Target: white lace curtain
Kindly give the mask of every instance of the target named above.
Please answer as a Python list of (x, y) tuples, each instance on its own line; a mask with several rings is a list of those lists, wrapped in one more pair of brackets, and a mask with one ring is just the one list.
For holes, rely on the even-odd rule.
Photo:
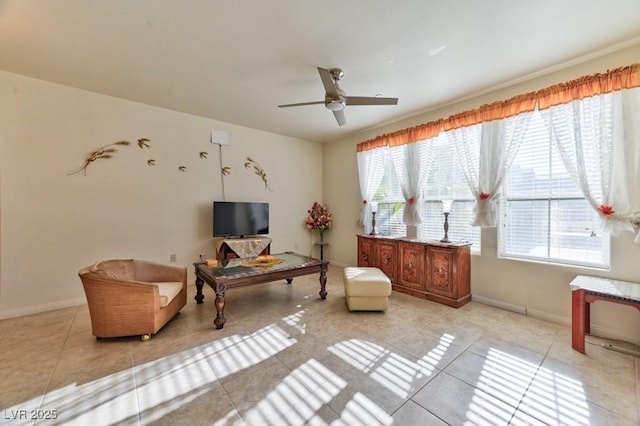
[(388, 147), (385, 146), (357, 153), (357, 160), (359, 179), (361, 198), (361, 206), (357, 224), (365, 227), (365, 233), (370, 232), (370, 220), (366, 220), (371, 216), (371, 202), (384, 176), (385, 163), (388, 159)]
[(405, 202), (403, 213), (403, 222), (407, 225), (415, 226), (423, 222), (422, 221), (419, 205), (419, 201), (422, 197), (422, 189), (430, 168), (432, 157), (433, 145), (429, 139), (412, 143), (390, 148), (391, 151), (400, 150), (399, 155), (395, 155), (391, 154)]
[(525, 112), (514, 116), (450, 130), (446, 132), (449, 141), (454, 145), (457, 157), (467, 183), (475, 198), (473, 226), (495, 227), (497, 223), (498, 213), (497, 203), (504, 178), (512, 164), (532, 116), (532, 112)]
[(550, 107), (541, 111), (542, 117), (551, 129), (565, 166), (582, 191), (592, 208), (599, 212), (603, 229), (617, 236), (622, 230), (636, 233), (634, 241), (640, 245), (640, 234), (638, 227), (640, 220), (640, 127), (638, 118), (640, 114), (640, 88), (634, 88), (597, 95)]

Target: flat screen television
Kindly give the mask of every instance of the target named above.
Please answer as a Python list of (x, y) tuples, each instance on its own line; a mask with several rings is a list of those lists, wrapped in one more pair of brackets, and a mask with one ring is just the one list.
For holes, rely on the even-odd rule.
[(261, 202), (237, 202), (213, 201), (213, 237), (243, 237), (266, 234), (269, 234), (269, 204)]

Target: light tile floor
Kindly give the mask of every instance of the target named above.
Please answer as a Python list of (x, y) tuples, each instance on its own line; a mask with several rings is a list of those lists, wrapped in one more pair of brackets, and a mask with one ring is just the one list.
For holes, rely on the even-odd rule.
[[(191, 285), (187, 307), (147, 343), (134, 338), (96, 340), (91, 334), (88, 308), (84, 306), (0, 321), (0, 424), (72, 424), (96, 426), (117, 424), (312, 425), (543, 425), (639, 425), (639, 359), (600, 347), (601, 340), (589, 336), (586, 356), (570, 349), (570, 328), (473, 302), (457, 309), (393, 292), (387, 313), (351, 313), (346, 309), (340, 268), (331, 266), (329, 272), (327, 300), (319, 300), (317, 276), (297, 277), (291, 286), (284, 282), (228, 291), (225, 329), (214, 329), (213, 291), (205, 287), (205, 304), (197, 305), (193, 299), (195, 289)], [(24, 417), (53, 417), (34, 421)]]

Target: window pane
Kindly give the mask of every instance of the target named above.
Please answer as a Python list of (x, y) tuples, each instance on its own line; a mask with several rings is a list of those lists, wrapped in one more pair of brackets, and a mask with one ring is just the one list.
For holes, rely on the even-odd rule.
[(376, 233), (380, 235), (387, 236), (403, 237), (406, 236), (406, 226), (403, 222), (403, 216), (404, 202), (379, 202), (376, 217)]
[(504, 256), (568, 264), (604, 267), (608, 266), (609, 258), (609, 234), (599, 232), (599, 216), (587, 203), (577, 185), (570, 177), (563, 163), (557, 148), (539, 113), (535, 112), (528, 130), (505, 182), (501, 206), (502, 212), (502, 220), (499, 237), (500, 255)]
[(437, 138), (431, 139), (434, 144), (432, 153), (434, 157), (425, 184), (423, 193), (424, 201), (422, 213), (424, 222), (418, 227), (418, 238), (430, 240), (441, 240), (444, 236), (444, 215), (442, 209), (442, 200), (454, 200), (448, 219), (449, 225), (448, 238), (453, 241), (465, 240), (473, 243), (471, 250), (476, 253), (480, 251), (480, 227), (472, 227), (474, 199), (462, 172), (455, 157), (455, 152), (444, 132)]
[[(384, 176), (380, 186), (374, 197), (374, 201), (378, 203), (375, 230), (377, 234), (385, 236), (395, 236), (402, 237), (406, 236), (406, 226), (403, 222), (403, 214), (404, 200), (396, 170), (393, 162), (390, 158), (385, 165)], [(371, 229), (371, 223), (367, 223), (366, 229)], [(391, 155), (398, 155), (398, 151), (394, 150)], [(372, 218), (364, 219), (371, 221)]]

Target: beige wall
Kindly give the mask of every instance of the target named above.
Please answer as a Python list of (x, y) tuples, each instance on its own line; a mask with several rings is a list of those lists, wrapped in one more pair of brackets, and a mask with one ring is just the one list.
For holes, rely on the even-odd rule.
[[(515, 95), (539, 89), (586, 75), (637, 62), (640, 57), (640, 45), (635, 45), (614, 53), (561, 69), (549, 70), (542, 76), (508, 86), (428, 112), (396, 124), (369, 131), (358, 136), (327, 145), (324, 150), (324, 199), (334, 213), (334, 226), (327, 238), (330, 243), (329, 258), (342, 264), (356, 265), (356, 235), (363, 230), (355, 224), (360, 204), (356, 157), (356, 147), (357, 143), (382, 134), (441, 118), (497, 100), (503, 100)], [(605, 276), (640, 282), (640, 245), (633, 244), (631, 233), (612, 239), (610, 272), (548, 265), (497, 258), (497, 234), (495, 229), (482, 229), (482, 254), (472, 256), (472, 292), (474, 296), (527, 309), (529, 314), (570, 325), (570, 292), (568, 284), (576, 274), (587, 274)], [(640, 314), (634, 308), (602, 302), (597, 302), (592, 309), (593, 332), (603, 335), (640, 343)]]
[[(273, 252), (293, 250), (308, 254), (311, 246), (310, 234), (304, 226), (307, 208), (322, 197), (322, 145), (109, 97), (0, 71), (0, 318), (19, 315), (83, 303), (85, 299), (77, 272), (83, 266), (108, 258), (141, 258), (168, 263), (172, 253), (177, 255), (178, 264), (189, 267), (189, 280), (193, 281), (191, 266), (198, 254), (213, 257), (211, 204), (222, 197), (218, 147), (209, 142), (211, 129), (225, 130), (230, 134), (230, 146), (222, 148), (224, 164), (232, 167), (232, 174), (225, 178), (226, 200), (231, 201), (264, 201), (270, 203), (270, 234)], [(98, 160), (88, 167), (87, 174), (66, 175), (82, 166), (87, 155), (99, 147), (122, 139), (132, 141), (133, 145), (121, 148), (111, 160)], [(266, 191), (259, 177), (243, 167), (247, 155), (257, 160), (265, 169), (273, 192)], [(151, 140), (151, 149), (141, 149), (134, 143), (142, 136)], [(199, 157), (201, 150), (209, 153), (207, 160)], [(154, 167), (146, 165), (149, 158), (157, 160)], [(177, 170), (181, 164), (188, 168), (183, 174)]]

